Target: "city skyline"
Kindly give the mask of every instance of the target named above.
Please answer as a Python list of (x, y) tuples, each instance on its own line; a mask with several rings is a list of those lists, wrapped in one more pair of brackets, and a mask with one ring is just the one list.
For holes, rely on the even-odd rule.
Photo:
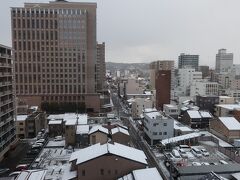
[[(199, 60), (199, 65), (206, 65), (215, 66), (215, 57), (219, 49), (225, 48), (234, 54), (234, 63), (236, 64), (240, 58), (239, 44), (238, 40), (240, 36), (238, 32), (240, 28), (240, 23), (237, 18), (239, 15), (238, 9), (240, 2), (233, 0), (231, 2), (224, 0), (213, 0), (210, 2), (206, 0), (193, 2), (189, 0), (176, 1), (176, 0), (167, 1), (163, 0), (159, 1), (155, 0), (150, 3), (145, 0), (140, 2), (133, 0), (129, 2), (125, 0), (118, 2), (91, 0), (77, 1), (78, 2), (98, 2), (97, 13), (98, 13), (97, 24), (97, 38), (99, 42), (106, 41), (106, 62), (143, 62), (150, 63), (151, 61), (168, 59), (177, 61), (178, 56), (182, 53), (191, 54), (196, 54), (200, 55)], [(2, 43), (11, 46), (10, 7), (18, 6), (22, 6), (24, 2), (50, 2), (47, 0), (21, 0), (17, 1), (3, 2), (1, 6), (1, 16), (6, 17), (2, 24), (5, 27), (0, 30), (2, 37)]]

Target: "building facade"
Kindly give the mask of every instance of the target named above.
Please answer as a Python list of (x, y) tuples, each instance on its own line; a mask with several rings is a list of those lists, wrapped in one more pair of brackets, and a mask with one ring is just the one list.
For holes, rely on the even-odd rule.
[(86, 107), (95, 111), (99, 111), (99, 103), (96, 103), (99, 98), (96, 92), (97, 87), (96, 74), (96, 13), (96, 3), (86, 3), (59, 1), (52, 1), (49, 3), (25, 3), (24, 7), (15, 7), (11, 9), (12, 23), (12, 43), (16, 53), (14, 54), (16, 61), (15, 67), (16, 75), (16, 94), (19, 98), (23, 99), (30, 105), (39, 105), (43, 102), (84, 102)]
[(170, 117), (165, 115), (164, 113), (160, 112), (155, 109), (146, 109), (144, 113), (144, 131), (146, 139), (149, 143), (151, 145), (153, 145), (159, 143), (161, 140), (173, 137), (174, 131), (174, 119)]
[(0, 45), (0, 161), (3, 159), (5, 154), (7, 153), (13, 143), (14, 144), (16, 141), (16, 134), (14, 118), (15, 116), (15, 109), (14, 94), (14, 90), (13, 69), (13, 65), (12, 52), (11, 48), (7, 47), (3, 45)]
[(97, 44), (97, 60), (96, 69), (97, 85), (97, 90), (102, 90), (104, 87), (105, 78), (106, 74), (105, 57), (105, 44), (104, 42), (100, 44)]
[(225, 49), (219, 49), (218, 52), (218, 54), (216, 54), (216, 63), (215, 68), (217, 73), (226, 72), (232, 68), (233, 64), (233, 53), (227, 53), (227, 50)]
[(199, 55), (191, 55), (182, 53), (178, 58), (178, 69), (189, 67), (187, 68), (195, 68), (193, 69), (198, 70), (199, 62)]
[(171, 71), (169, 70), (160, 70), (158, 71), (157, 71), (155, 79), (156, 89), (156, 108), (162, 110), (164, 104), (170, 104), (171, 92)]

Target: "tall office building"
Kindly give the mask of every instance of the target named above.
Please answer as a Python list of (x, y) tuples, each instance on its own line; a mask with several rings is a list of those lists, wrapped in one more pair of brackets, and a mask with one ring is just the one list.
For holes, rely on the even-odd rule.
[(182, 53), (178, 58), (178, 69), (187, 68), (185, 67), (190, 68), (195, 68), (193, 69), (198, 70), (199, 62), (199, 55), (190, 55)]
[(16, 133), (14, 120), (15, 112), (14, 94), (13, 73), (13, 67), (12, 52), (11, 48), (1, 45), (0, 46), (0, 161), (2, 160), (4, 156), (10, 148), (16, 141)]
[(215, 69), (217, 73), (228, 72), (228, 70), (232, 68), (233, 64), (233, 53), (227, 53), (227, 50), (225, 49), (219, 49), (218, 52), (218, 54), (216, 54), (216, 64)]
[(104, 42), (100, 44), (97, 44), (97, 60), (96, 69), (97, 85), (97, 90), (102, 90), (104, 88), (104, 84), (106, 75), (105, 56), (105, 44)]
[(31, 105), (39, 105), (43, 102), (84, 102), (87, 108), (91, 111), (99, 111), (100, 103), (99, 96), (96, 92), (97, 88), (96, 65), (96, 46), (96, 3), (69, 2), (62, 0), (58, 0), (47, 3), (25, 3), (24, 7), (15, 7), (11, 9), (12, 23), (12, 42), (15, 53), (15, 57), (16, 63), (15, 67), (16, 73), (16, 93), (19, 98)]
[(174, 61), (172, 60), (158, 60), (160, 61), (155, 61), (150, 63), (149, 67), (150, 71), (149, 69), (150, 77), (150, 84), (153, 89), (155, 89), (155, 77), (158, 70), (171, 70), (171, 88), (173, 91), (174, 87)]
[(166, 104), (170, 104), (171, 92), (171, 70), (158, 70), (156, 73), (155, 79), (156, 89), (156, 108), (159, 110), (163, 110), (163, 105)]

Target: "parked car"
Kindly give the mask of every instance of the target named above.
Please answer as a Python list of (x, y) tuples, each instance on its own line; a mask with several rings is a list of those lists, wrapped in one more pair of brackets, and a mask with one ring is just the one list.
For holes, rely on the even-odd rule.
[(179, 149), (179, 151), (182, 157), (184, 158), (188, 158), (188, 155), (185, 150), (181, 149)]
[(211, 165), (207, 162), (203, 162), (200, 164), (205, 165)]
[(222, 160), (218, 161), (222, 164), (228, 164), (226, 161)]
[(192, 165), (195, 166), (201, 166), (201, 163), (197, 162), (192, 162)]
[(35, 142), (36, 143), (43, 143), (41, 144), (45, 143), (45, 139), (40, 139)]
[(194, 147), (192, 149), (192, 153), (197, 157), (202, 157), (202, 153), (201, 152), (198, 148)]
[(207, 150), (203, 148), (202, 150), (201, 148), (201, 154), (202, 152), (203, 156), (209, 156), (210, 155), (208, 151)]
[(187, 145), (180, 145), (179, 144), (178, 149), (182, 149), (181, 150), (186, 152), (188, 151), (191, 151), (191, 147)]
[(172, 153), (175, 158), (181, 158), (181, 156), (179, 152), (175, 149), (174, 150), (173, 148)]

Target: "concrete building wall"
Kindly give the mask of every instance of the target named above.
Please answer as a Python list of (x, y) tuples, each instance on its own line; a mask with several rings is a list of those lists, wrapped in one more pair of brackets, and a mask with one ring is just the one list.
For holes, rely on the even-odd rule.
[(97, 60), (96, 69), (97, 73), (96, 71), (97, 77), (97, 90), (102, 90), (104, 86), (105, 80), (106, 71), (105, 60), (105, 44), (104, 42), (100, 44), (97, 44)]
[(65, 145), (67, 146), (72, 145), (70, 146), (75, 146), (76, 138), (76, 125), (67, 125), (69, 126), (65, 126)]
[(12, 49), (9, 47), (0, 44), (0, 162), (4, 157), (4, 156), (10, 148), (16, 141), (16, 132), (14, 119), (15, 115), (15, 86), (13, 76), (13, 66)]
[(199, 55), (191, 55), (182, 53), (178, 58), (178, 69), (184, 68), (186, 67), (195, 68), (193, 69), (198, 70), (199, 62)]
[[(109, 155), (105, 156), (102, 156), (84, 163), (77, 165), (77, 170), (78, 180), (110, 180), (117, 179), (123, 176), (124, 175), (128, 174), (133, 170), (145, 168), (147, 166), (144, 164), (138, 163), (128, 159), (113, 155)], [(85, 171), (83, 174), (83, 170)]]
[(227, 53), (227, 50), (225, 49), (219, 49), (218, 52), (218, 54), (216, 54), (216, 66), (215, 68), (217, 73), (223, 72), (227, 72), (231, 67), (232, 69), (233, 63), (233, 53)]

